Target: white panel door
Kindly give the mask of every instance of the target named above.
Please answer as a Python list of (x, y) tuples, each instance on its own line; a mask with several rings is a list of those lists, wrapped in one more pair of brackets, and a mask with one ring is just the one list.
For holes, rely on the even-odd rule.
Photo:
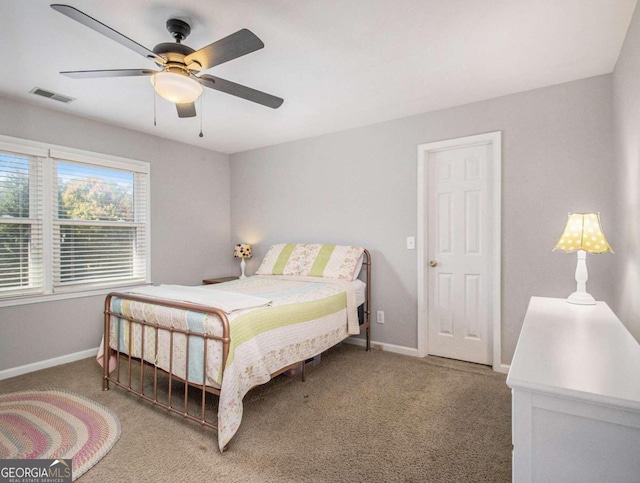
[(431, 152), (427, 156), (428, 182), (428, 243), (426, 262), (428, 272), (428, 354), (485, 364), (492, 363), (490, 332), (490, 298), (488, 292), (490, 288), (491, 215), (488, 189), (492, 145), (490, 143)]

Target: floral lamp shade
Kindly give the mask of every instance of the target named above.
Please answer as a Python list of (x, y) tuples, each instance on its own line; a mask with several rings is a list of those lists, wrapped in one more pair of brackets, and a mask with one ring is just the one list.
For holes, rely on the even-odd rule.
[(236, 244), (234, 248), (234, 257), (237, 258), (251, 258), (252, 254), (252, 245), (247, 243), (242, 243), (240, 244)]
[(572, 253), (582, 249), (588, 253), (599, 254), (613, 251), (606, 239), (601, 227), (598, 213), (570, 213), (563, 233), (553, 250), (559, 250), (568, 253)]
[(586, 291), (586, 284), (588, 277), (586, 258), (586, 253), (599, 254), (609, 252), (613, 252), (602, 230), (598, 213), (570, 213), (563, 233), (554, 249), (569, 253), (577, 252), (577, 263), (575, 275), (577, 290), (566, 299), (568, 303), (583, 305), (592, 305), (596, 303), (595, 299)]

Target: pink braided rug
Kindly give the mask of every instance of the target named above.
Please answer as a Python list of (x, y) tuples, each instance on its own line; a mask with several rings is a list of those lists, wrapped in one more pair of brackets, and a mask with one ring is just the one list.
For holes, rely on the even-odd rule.
[(50, 390), (18, 392), (0, 395), (0, 459), (34, 459), (38, 458), (51, 459), (73, 459), (72, 467), (74, 480), (91, 468), (110, 450), (120, 437), (120, 422), (112, 411), (86, 397), (62, 390), (52, 389)]

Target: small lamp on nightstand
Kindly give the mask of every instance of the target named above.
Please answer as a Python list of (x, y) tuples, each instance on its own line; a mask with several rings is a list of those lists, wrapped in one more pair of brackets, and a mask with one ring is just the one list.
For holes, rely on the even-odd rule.
[(567, 302), (572, 304), (591, 305), (596, 304), (595, 300), (586, 290), (586, 284), (588, 277), (586, 262), (586, 253), (600, 254), (613, 251), (607, 241), (600, 225), (599, 213), (569, 213), (567, 222), (563, 233), (554, 249), (570, 253), (577, 252), (577, 265), (575, 275), (578, 289), (568, 297)]
[(245, 259), (251, 258), (252, 254), (252, 245), (247, 243), (242, 243), (240, 244), (236, 244), (234, 250), (234, 258), (241, 258), (241, 274), (239, 278), (242, 279), (246, 278), (245, 271)]

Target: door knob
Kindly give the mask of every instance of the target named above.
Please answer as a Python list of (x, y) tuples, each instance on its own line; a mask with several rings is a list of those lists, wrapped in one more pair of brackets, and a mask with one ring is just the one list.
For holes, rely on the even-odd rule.
[(433, 260), (432, 259), (429, 263), (429, 266), (432, 267), (436, 267), (438, 265), (437, 261)]

